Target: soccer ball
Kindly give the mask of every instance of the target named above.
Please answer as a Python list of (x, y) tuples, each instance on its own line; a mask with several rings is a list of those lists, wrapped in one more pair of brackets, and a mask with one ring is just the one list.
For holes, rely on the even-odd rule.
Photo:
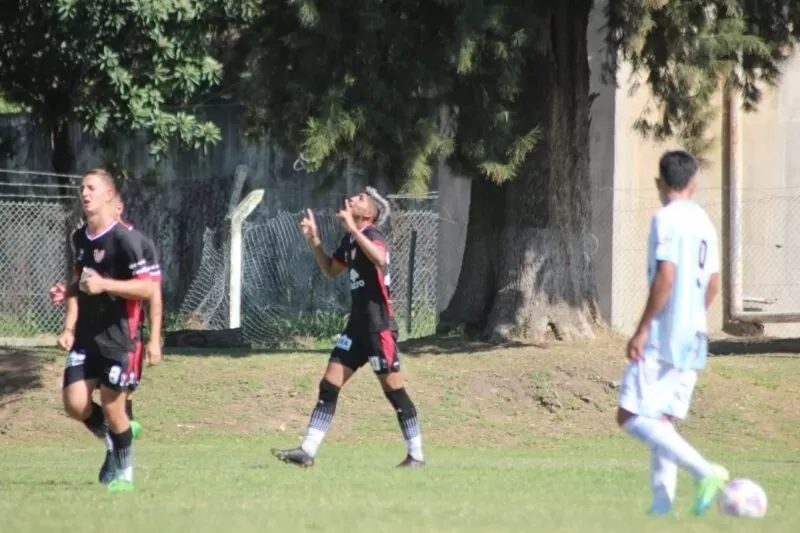
[(765, 516), (767, 509), (767, 497), (765, 491), (756, 483), (749, 479), (743, 478), (739, 478), (731, 481), (723, 490), (718, 499), (718, 505), (721, 514), (734, 517), (761, 518)]

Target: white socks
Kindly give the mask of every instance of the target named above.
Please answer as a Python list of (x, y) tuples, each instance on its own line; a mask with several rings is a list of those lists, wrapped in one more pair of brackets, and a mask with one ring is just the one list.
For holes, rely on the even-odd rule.
[(301, 447), (310, 457), (314, 458), (325, 436), (325, 432), (314, 428), (308, 428), (307, 432)]
[(425, 460), (424, 459), (422, 448), (422, 439), (420, 435), (407, 440), (406, 441), (408, 449), (408, 454), (414, 459), (421, 462)]
[(669, 456), (678, 464), (685, 468), (697, 479), (701, 479), (713, 473), (709, 462), (681, 436), (677, 432), (671, 423), (642, 416), (634, 416), (624, 424), (623, 429), (629, 434), (643, 442), (651, 449), (659, 449), (659, 453)]
[(654, 514), (663, 514), (667, 513), (671, 510), (675, 495), (677, 483), (678, 469), (678, 465), (670, 455), (661, 452), (660, 448), (656, 447), (651, 449), (650, 465), (651, 471), (651, 485), (653, 497), (649, 513)]

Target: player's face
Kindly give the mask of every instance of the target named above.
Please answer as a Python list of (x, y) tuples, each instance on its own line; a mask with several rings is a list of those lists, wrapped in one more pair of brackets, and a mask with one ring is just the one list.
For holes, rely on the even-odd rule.
[(356, 216), (363, 219), (366, 218), (370, 218), (373, 214), (367, 193), (360, 193), (360, 194), (353, 196), (346, 200), (354, 214)]
[(83, 178), (81, 189), (81, 195), (83, 210), (86, 215), (92, 215), (97, 213), (103, 209), (109, 207), (114, 198), (114, 194), (112, 189), (105, 180), (98, 176), (93, 174), (89, 174)]

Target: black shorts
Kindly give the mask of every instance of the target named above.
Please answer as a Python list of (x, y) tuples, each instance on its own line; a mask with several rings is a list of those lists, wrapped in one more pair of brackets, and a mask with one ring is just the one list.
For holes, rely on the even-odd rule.
[(108, 355), (76, 349), (69, 353), (66, 360), (63, 381), (64, 389), (75, 382), (90, 380), (98, 380), (100, 385), (119, 391), (133, 391), (139, 384), (142, 372), (143, 346), (141, 342), (137, 342), (135, 349), (127, 353)]
[(372, 332), (366, 331), (345, 330), (338, 338), (330, 357), (330, 362), (337, 362), (355, 371), (368, 362), (376, 374), (385, 374), (400, 371), (399, 353), (397, 342), (397, 332), (390, 330)]

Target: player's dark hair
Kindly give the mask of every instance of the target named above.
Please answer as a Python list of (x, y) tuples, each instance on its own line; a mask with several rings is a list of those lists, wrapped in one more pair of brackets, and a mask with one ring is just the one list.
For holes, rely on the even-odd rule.
[(666, 151), (662, 156), (659, 162), (659, 177), (666, 187), (673, 191), (679, 192), (685, 189), (697, 173), (698, 167), (698, 162), (691, 154), (683, 150)]
[(84, 174), (84, 177), (91, 175), (96, 176), (100, 178), (110, 187), (111, 187), (115, 194), (118, 194), (119, 190), (116, 181), (114, 177), (111, 173), (104, 169), (100, 168), (95, 168), (88, 171)]

